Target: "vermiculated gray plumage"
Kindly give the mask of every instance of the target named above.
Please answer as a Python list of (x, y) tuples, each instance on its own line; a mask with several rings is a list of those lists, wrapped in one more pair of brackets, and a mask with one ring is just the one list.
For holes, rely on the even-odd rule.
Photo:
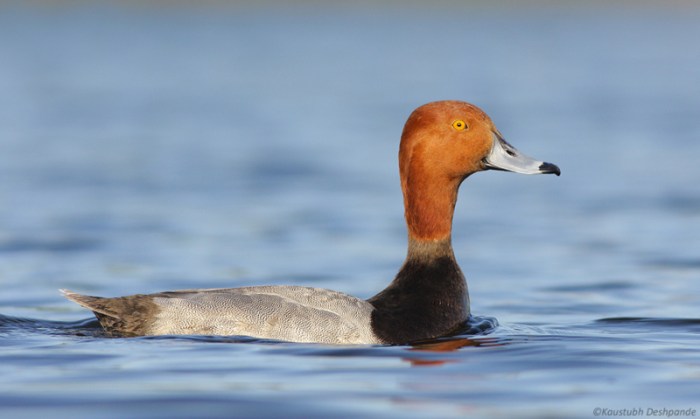
[(315, 342), (341, 344), (382, 343), (372, 332), (370, 324), (372, 305), (365, 301), (343, 293), (323, 289), (294, 286), (259, 286), (252, 287), (196, 290), (188, 290), (112, 298), (84, 296), (68, 291), (63, 291), (67, 298), (93, 311), (103, 327), (110, 334), (124, 336), (151, 335), (243, 335), (300, 342)]

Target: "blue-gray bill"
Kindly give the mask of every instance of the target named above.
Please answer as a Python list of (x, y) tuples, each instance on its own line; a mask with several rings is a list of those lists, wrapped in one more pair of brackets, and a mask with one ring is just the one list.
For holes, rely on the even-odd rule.
[(492, 148), (489, 154), (483, 161), (485, 169), (499, 170), (525, 174), (554, 174), (558, 176), (561, 174), (560, 168), (554, 164), (537, 160), (522, 153), (506, 141), (496, 132), (494, 132), (494, 139)]

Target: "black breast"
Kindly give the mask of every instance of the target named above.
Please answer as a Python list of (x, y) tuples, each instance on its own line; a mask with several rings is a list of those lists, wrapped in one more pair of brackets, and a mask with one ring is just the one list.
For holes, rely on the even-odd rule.
[(372, 314), (372, 327), (375, 334), (386, 343), (395, 344), (407, 343), (444, 336), (460, 328), (469, 318), (469, 300), (466, 282), (462, 273), (454, 258), (445, 256), (427, 260), (407, 260), (394, 280), (385, 290), (368, 300), (375, 308)]

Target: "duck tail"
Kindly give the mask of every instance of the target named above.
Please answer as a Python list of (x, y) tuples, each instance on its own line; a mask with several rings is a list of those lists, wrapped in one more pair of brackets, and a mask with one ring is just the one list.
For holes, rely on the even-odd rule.
[(66, 289), (61, 289), (60, 291), (64, 296), (66, 298), (98, 314), (118, 319), (121, 317), (117, 313), (109, 309), (107, 302), (107, 298), (78, 294)]

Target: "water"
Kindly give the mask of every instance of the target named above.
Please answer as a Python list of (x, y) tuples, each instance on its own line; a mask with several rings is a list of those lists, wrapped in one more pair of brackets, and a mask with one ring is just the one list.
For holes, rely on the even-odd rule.
[[(700, 46), (700, 8), (690, 2), (584, 6), (489, 6), (482, 3), (330, 7), (303, 3), (296, 6), (155, 5), (3, 4), (0, 16), (0, 378), (0, 414), (4, 417), (423, 417), (594, 417), (594, 409), (700, 409), (700, 164)], [(405, 238), (396, 157), (401, 126), (412, 109), (424, 102), (447, 98), (470, 100), (487, 110), (508, 140), (525, 153), (560, 165), (563, 175), (532, 177), (493, 172), (474, 175), (463, 184), (455, 218), (454, 248), (470, 285), (474, 315), (497, 318), (497, 328), (414, 347), (338, 347), (261, 341), (245, 337), (104, 338), (88, 312), (60, 297), (58, 288), (108, 296), (176, 289), (271, 284), (299, 284), (329, 288), (368, 298), (386, 285), (404, 260)]]

